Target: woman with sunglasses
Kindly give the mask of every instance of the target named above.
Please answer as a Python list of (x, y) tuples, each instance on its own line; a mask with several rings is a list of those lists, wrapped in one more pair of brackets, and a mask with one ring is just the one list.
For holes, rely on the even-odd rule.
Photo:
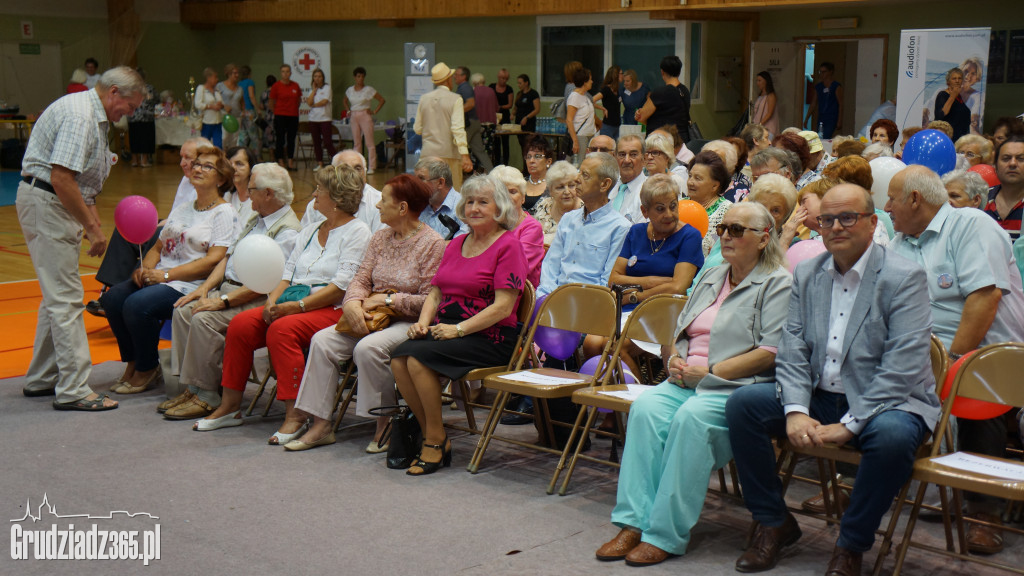
[(100, 301), (118, 344), (121, 360), (127, 364), (124, 371), (110, 390), (122, 394), (140, 393), (161, 379), (157, 349), (162, 323), (172, 317), (174, 302), (196, 289), (226, 254), (228, 247), (241, 230), (237, 212), (220, 195), (232, 186), (234, 171), (224, 152), (214, 146), (201, 146), (196, 150), (197, 158), (193, 163), (190, 181), (196, 190), (197, 198), (194, 202), (182, 204), (172, 211), (160, 233), (159, 238), (129, 279), (114, 286), (100, 297)]
[(743, 385), (774, 381), (775, 356), (787, 312), (791, 279), (784, 267), (784, 254), (773, 236), (774, 220), (764, 205), (747, 202), (731, 206), (717, 227), (725, 263), (708, 271), (698, 282), (677, 322), (678, 342), (661, 348), (669, 379), (641, 395), (631, 406), (618, 486), (617, 501), (610, 519), (621, 531), (595, 553), (599, 561), (625, 560), (630, 566), (647, 566), (686, 552), (693, 527), (699, 519), (711, 474), (732, 459), (724, 408), (730, 394)]

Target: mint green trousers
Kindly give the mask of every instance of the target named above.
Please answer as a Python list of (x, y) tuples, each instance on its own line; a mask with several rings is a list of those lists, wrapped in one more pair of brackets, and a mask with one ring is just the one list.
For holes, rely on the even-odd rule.
[(616, 503), (611, 516), (612, 522), (621, 528), (630, 527), (642, 531), (642, 541), (674, 554), (684, 554), (690, 539), (690, 533), (700, 516), (712, 472), (726, 465), (732, 458), (725, 413), (725, 405), (729, 395), (720, 393), (698, 393), (664, 381), (640, 396), (632, 405), (628, 416), (627, 435), (621, 464)]

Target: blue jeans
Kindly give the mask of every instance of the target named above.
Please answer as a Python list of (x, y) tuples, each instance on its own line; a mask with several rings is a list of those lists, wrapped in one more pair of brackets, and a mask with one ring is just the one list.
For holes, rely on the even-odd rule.
[(222, 144), (222, 126), (219, 124), (207, 124), (203, 123), (201, 130), (201, 136), (211, 141), (215, 147), (221, 148)]
[[(861, 451), (862, 457), (849, 507), (842, 518), (837, 545), (854, 552), (866, 552), (872, 547), (876, 530), (900, 489), (910, 476), (917, 449), (928, 430), (924, 420), (917, 414), (891, 409), (874, 416), (864, 428), (848, 445)], [(776, 461), (771, 438), (786, 436), (786, 418), (773, 384), (753, 384), (741, 388), (731, 395), (725, 407), (730, 439), (746, 505), (755, 520), (770, 528), (783, 524), (787, 511), (782, 495), (781, 478), (775, 473)], [(838, 423), (849, 408), (845, 395), (814, 390), (809, 409), (810, 416), (823, 424)]]
[(615, 140), (618, 140), (619, 132), (619, 126), (613, 126), (606, 124), (602, 124), (598, 134), (608, 136)]
[(122, 361), (127, 362), (135, 362), (135, 370), (144, 372), (156, 368), (159, 362), (157, 349), (162, 322), (172, 317), (173, 305), (183, 294), (168, 286), (161, 284), (140, 288), (130, 279), (114, 286), (101, 296), (100, 301), (112, 331), (117, 341)]

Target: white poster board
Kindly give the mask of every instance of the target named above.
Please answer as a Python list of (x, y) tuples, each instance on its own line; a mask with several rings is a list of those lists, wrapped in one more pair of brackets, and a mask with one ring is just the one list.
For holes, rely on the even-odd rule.
[(332, 89), (335, 101), (339, 101), (344, 91), (332, 85), (331, 69), (330, 42), (292, 42), (286, 41), (281, 43), (283, 48), (283, 63), (291, 65), (291, 81), (298, 83), (302, 89), (303, 97), (303, 102), (300, 107), (300, 118), (308, 115), (309, 108), (304, 100), (309, 96), (313, 70), (321, 69), (325, 76), (325, 81)]
[(777, 98), (776, 114), (778, 114), (780, 128), (799, 125), (803, 115), (803, 93), (805, 81), (799, 67), (801, 44), (794, 42), (752, 42), (751, 47), (751, 63), (749, 85), (750, 118), (754, 118), (754, 105), (759, 94), (756, 84), (756, 75), (762, 71), (767, 71), (772, 78)]
[(936, 95), (946, 89), (946, 74), (951, 68), (958, 67), (965, 71), (964, 86), (961, 97), (971, 110), (971, 133), (980, 134), (984, 108), (987, 76), (990, 28), (961, 28), (957, 29), (935, 29), (905, 30), (901, 32), (898, 80), (896, 125), (901, 129), (913, 126), (924, 126), (935, 118), (934, 109)]

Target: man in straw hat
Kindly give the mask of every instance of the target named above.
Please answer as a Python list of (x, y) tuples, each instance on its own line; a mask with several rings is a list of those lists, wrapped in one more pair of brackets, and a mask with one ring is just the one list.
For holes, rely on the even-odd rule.
[(452, 92), (454, 72), (444, 63), (438, 63), (432, 69), (432, 79), (435, 89), (421, 97), (414, 124), (414, 131), (424, 137), (420, 157), (435, 156), (441, 158), (450, 166), (453, 179), (453, 187), (457, 189), (461, 187), (463, 173), (471, 172), (473, 168), (468, 149), (463, 110), (463, 99), (457, 94)]

